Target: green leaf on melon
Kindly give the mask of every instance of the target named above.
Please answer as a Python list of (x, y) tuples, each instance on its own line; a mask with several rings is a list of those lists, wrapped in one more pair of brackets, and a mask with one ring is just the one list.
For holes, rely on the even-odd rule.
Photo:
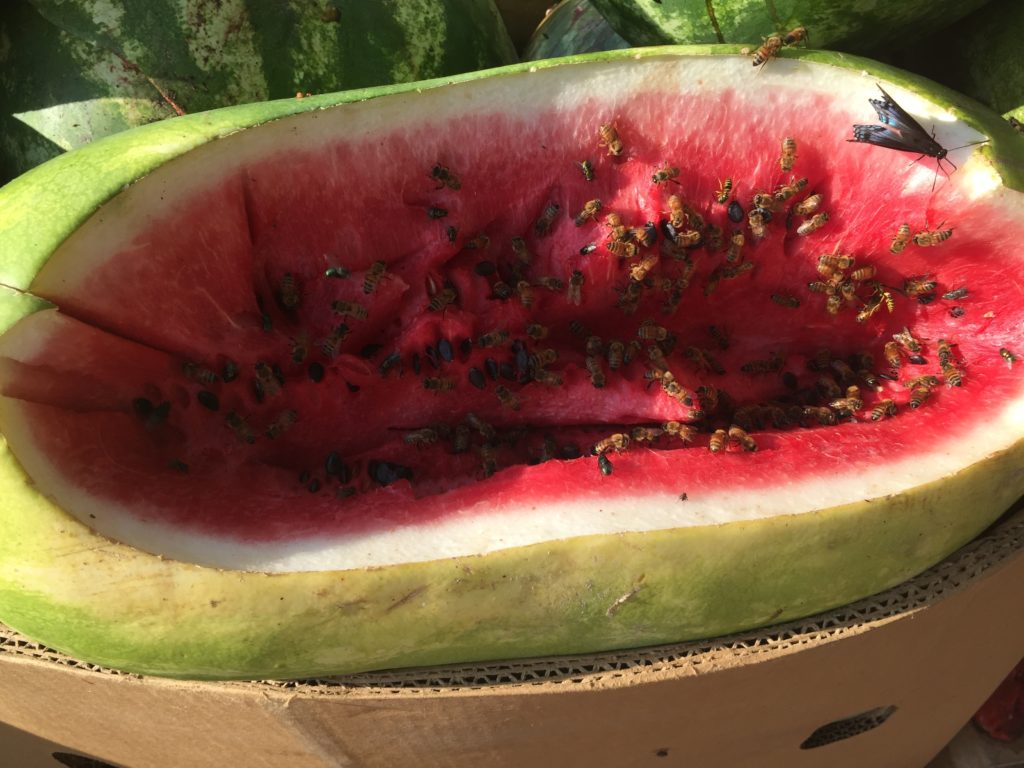
[[(1021, 288), (1005, 278), (1024, 225), (1022, 154), (1017, 135), (996, 115), (950, 91), (867, 60), (821, 52), (790, 52), (757, 75), (734, 47), (652, 49), (548, 61), (410, 85), (237, 107), (165, 121), (104, 139), (36, 168), (0, 192), (1, 315), (11, 327), (0, 338), (0, 528), (0, 621), (85, 660), (150, 674), (214, 679), (313, 676), (369, 669), (627, 648), (721, 634), (810, 614), (898, 584), (973, 538), (1024, 492), (1024, 364), (1008, 365), (999, 348), (1024, 353)], [(835, 426), (752, 427), (759, 451), (708, 451), (708, 422), (645, 380), (646, 355), (592, 387), (570, 319), (628, 342), (648, 317), (680, 337), (665, 359), (684, 387), (714, 383), (742, 404), (791, 397), (778, 375), (743, 375), (740, 365), (778, 353), (798, 382), (814, 382), (807, 365), (824, 345), (838, 358), (864, 351), (884, 373), (881, 345), (906, 325), (922, 338), (926, 364), (907, 364), (877, 392), (861, 381), (868, 409), (885, 394), (901, 404), (897, 416), (874, 423), (866, 410)], [(779, 182), (779, 141), (789, 134), (799, 141), (795, 170), (823, 193), (831, 219), (820, 231), (797, 237), (780, 210), (763, 241), (748, 233), (749, 273), (706, 289), (725, 252), (665, 250), (636, 313), (621, 310), (630, 270), (601, 247), (584, 257), (579, 246), (606, 240), (604, 223), (570, 220), (585, 200), (598, 195), (633, 226), (661, 217), (675, 191), (715, 224), (730, 225), (711, 195), (724, 175), (734, 176), (739, 202)], [(988, 143), (949, 152), (957, 170), (935, 176), (935, 161), (848, 141), (853, 122), (873, 123), (877, 82), (930, 127), (945, 148), (987, 137)], [(894, 295), (895, 309), (857, 323), (853, 306), (832, 317), (807, 286), (821, 255), (841, 247), (873, 267)], [(503, 327), (531, 353), (558, 347), (562, 386), (503, 380), (524, 401), (519, 412), (502, 407), (491, 378), (479, 389), (466, 374), (489, 355), (518, 366), (510, 347), (482, 348), (479, 338)], [(528, 282), (578, 269), (586, 277), (581, 305), (536, 284), (533, 306), (496, 298), (478, 263), (488, 257), (509, 270), (511, 236), (523, 236), (534, 255)], [(609, 454), (615, 471), (603, 476), (593, 455), (541, 457), (546, 435), (585, 454), (601, 435), (671, 418), (695, 424), (693, 446), (667, 438)], [(334, 355), (312, 346), (308, 354), (326, 370), (318, 382), (291, 358), (295, 336), (319, 338), (336, 324), (338, 300), (359, 301), (369, 309)], [(500, 441), (473, 435), (464, 453), (448, 437), (419, 448), (403, 439), (415, 428), (443, 422), (456, 429), (469, 409), (496, 426)], [(939, 338), (952, 340), (963, 386), (938, 385), (919, 409), (908, 408), (907, 377), (937, 372)], [(969, 285), (959, 318), (945, 299), (923, 303), (903, 294), (905, 278), (926, 273), (946, 290)], [(889, 254), (889, 241), (900, 222), (955, 230), (941, 245)], [(731, 331), (721, 377), (687, 363), (686, 346), (711, 347), (711, 323)], [(692, 262), (696, 269), (676, 313), (664, 313), (657, 282)], [(237, 381), (200, 384), (186, 375), (186, 361), (218, 367), (224, 354), (243, 364)], [(258, 398), (251, 383), (257, 360), (279, 364), (284, 385)], [(598, 146), (598, 125), (614, 121), (626, 146), (619, 159)], [(292, 430), (272, 439), (262, 429), (286, 405), (298, 413)], [(223, 418), (228, 407), (244, 413), (257, 430), (251, 446)], [(166, 420), (139, 418), (139, 397), (170, 403)], [(651, 173), (664, 161), (680, 166), (678, 185), (654, 186)], [(354, 475), (349, 480), (323, 470), (330, 450), (340, 451)], [(550, 338), (535, 346), (521, 330), (529, 319), (551, 324)], [(445, 162), (462, 181), (458, 190), (438, 185), (430, 170)], [(446, 279), (458, 290), (444, 312), (427, 309)], [(537, 230), (536, 219), (552, 201), (561, 206), (549, 234)], [(281, 305), (284, 274), (300, 286), (298, 308)], [(799, 310), (777, 306), (768, 296), (781, 289), (801, 296)], [(412, 467), (412, 477), (379, 477), (382, 460)], [(207, 386), (220, 396), (217, 414), (199, 404), (197, 391)], [(453, 341), (452, 360), (428, 360), (439, 339)], [(450, 376), (453, 391), (426, 390), (422, 378)], [(388, 268), (377, 285), (362, 286), (377, 258)], [(324, 277), (330, 265), (352, 268), (348, 281)], [(391, 349), (399, 352), (402, 371), (382, 368)], [(594, 182), (579, 173), (581, 159), (593, 160)], [(437, 204), (450, 211), (444, 220), (426, 215)]]
[(34, 0), (12, 4), (0, 13), (0, 34), (8, 42), (0, 51), (0, 67), (4, 81), (3, 118), (15, 135), (4, 140), (7, 168), (0, 168), (6, 179), (55, 154), (120, 130), (179, 114), (306, 93), (318, 93), (424, 79), (510, 63), (517, 57), (492, 0), (388, 0), (384, 2), (314, 3), (297, 0), (251, 3), (236, 0), (214, 4), (197, 4), (174, 0), (98, 4), (84, 0)]

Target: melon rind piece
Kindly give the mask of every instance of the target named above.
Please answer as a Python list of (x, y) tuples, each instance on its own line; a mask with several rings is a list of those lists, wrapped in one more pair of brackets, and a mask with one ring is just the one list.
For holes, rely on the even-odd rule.
[[(100, 536), (50, 501), (26, 475), (6, 443), (0, 461), (0, 485), (6, 502), (0, 511), (0, 619), (29, 636), (84, 659), (122, 669), (177, 677), (230, 678), (314, 676), (381, 668), (627, 648), (719, 634), (809, 614), (891, 586), (924, 569), (977, 534), (1024, 492), (1021, 393), (987, 423), (988, 442), (980, 454), (956, 468), (904, 489), (828, 508), (721, 524), (560, 538), (491, 552), (394, 565), (272, 574), (203, 567), (155, 556)], [(128, 133), (63, 158), (62, 169), (82, 168), (81, 195), (55, 189), (45, 166), (0, 195), (0, 264), (26, 286), (53, 248), (116, 189), (186, 148), (223, 133), (280, 115), (296, 105), (271, 104), (179, 121), (182, 134), (130, 169), (94, 187), (86, 172), (90, 162), (110, 162), (154, 133)], [(1001, 153), (1010, 130), (996, 116), (971, 110), (967, 122), (993, 137), (992, 146), (976, 150), (948, 184), (980, 184), (979, 198), (1019, 220), (1021, 194), (998, 186), (998, 178), (1020, 188), (1019, 155)], [(887, 87), (900, 86), (925, 96), (927, 85), (859, 59), (814, 53), (792, 67), (807, 67), (834, 83), (865, 70)], [(580, 70), (613, 62), (628, 68), (633, 57), (685, 61), (695, 52), (679, 49), (580, 58)], [(502, 78), (531, 78), (530, 68), (517, 67), (460, 78), (467, 89), (501, 89)], [(937, 106), (962, 116), (954, 97), (942, 92), (932, 98)], [(573, 80), (575, 63), (565, 61), (544, 64)], [(696, 69), (713, 66), (712, 58), (693, 58)], [(35, 231), (20, 250), (15, 235)], [(51, 218), (30, 211), (33, 201)]]

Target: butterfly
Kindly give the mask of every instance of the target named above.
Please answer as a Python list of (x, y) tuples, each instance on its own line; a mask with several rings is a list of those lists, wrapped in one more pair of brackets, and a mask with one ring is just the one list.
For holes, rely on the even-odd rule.
[[(957, 166), (947, 158), (949, 151), (935, 140), (934, 131), (930, 134), (880, 86), (876, 83), (884, 98), (879, 99), (868, 99), (877, 113), (880, 125), (853, 125), (853, 138), (846, 141), (872, 144), (881, 147), (901, 151), (919, 153), (918, 160), (926, 156), (936, 158), (940, 170), (945, 159), (956, 171)], [(987, 141), (985, 140), (953, 148), (958, 149)]]

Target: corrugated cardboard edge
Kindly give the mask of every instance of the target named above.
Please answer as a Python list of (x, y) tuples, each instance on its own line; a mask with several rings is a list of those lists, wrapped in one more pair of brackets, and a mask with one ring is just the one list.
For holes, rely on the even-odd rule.
[[(756, 663), (765, 658), (784, 656), (814, 645), (832, 642), (875, 629), (928, 607), (960, 591), (1024, 547), (1024, 500), (1007, 513), (985, 533), (931, 569), (887, 591), (825, 613), (758, 630), (711, 639), (640, 649), (585, 655), (385, 671), (316, 679), (190, 684), (205, 686), (214, 685), (315, 696), (377, 694), (385, 691), (413, 695), (457, 694), (461, 692), (503, 691), (511, 688), (582, 685), (590, 689), (628, 685), (635, 675), (697, 675)], [(98, 674), (142, 678), (83, 662), (31, 641), (0, 624), (0, 653), (39, 663), (86, 670)], [(182, 681), (172, 681), (172, 686), (191, 685)]]

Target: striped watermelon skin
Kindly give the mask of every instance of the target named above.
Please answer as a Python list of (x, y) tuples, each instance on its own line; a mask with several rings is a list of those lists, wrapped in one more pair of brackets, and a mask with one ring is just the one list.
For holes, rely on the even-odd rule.
[(986, 0), (911, 0), (895, 3), (876, 3), (867, 11), (858, 0), (797, 0), (785, 4), (746, 0), (726, 3), (709, 0), (593, 0), (595, 6), (617, 32), (634, 45), (713, 43), (760, 43), (761, 38), (773, 34), (782, 34), (797, 26), (807, 27), (812, 47), (875, 55), (890, 46), (912, 37), (945, 27), (985, 4)]
[(126, 128), (181, 114), (308, 93), (320, 93), (427, 79), (511, 63), (517, 60), (510, 38), (491, 0), (389, 0), (378, 2), (309, 3), (301, 1), (247, 3), (237, 0), (201, 8), (184, 0), (106, 4), (34, 0), (30, 3), (13, 3), (0, 12), (0, 31), (12, 42), (0, 56), (5, 85), (2, 112), (4, 135), (0, 142), (0, 181), (6, 180), (59, 153)]

